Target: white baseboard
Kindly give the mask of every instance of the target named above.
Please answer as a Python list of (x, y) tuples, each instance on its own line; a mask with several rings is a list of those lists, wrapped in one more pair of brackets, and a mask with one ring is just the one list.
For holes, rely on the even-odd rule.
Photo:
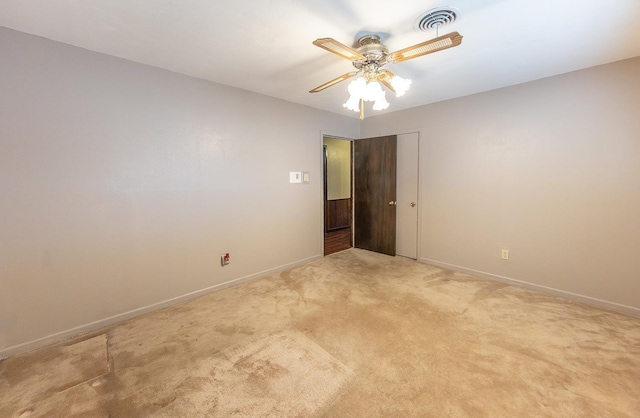
[(498, 275), (468, 268), (430, 259), (420, 258), (419, 262), (480, 277), (502, 282), (556, 296), (583, 303), (605, 309), (636, 316), (640, 316), (640, 308), (621, 304), (553, 288)]
[(307, 264), (322, 258), (322, 254), (311, 257), (239, 278), (192, 292), (173, 298), (92, 322), (30, 341), (11, 346), (0, 350), (0, 360), (21, 353), (30, 351), (75, 337), (142, 315), (205, 295), (220, 290), (245, 282)]

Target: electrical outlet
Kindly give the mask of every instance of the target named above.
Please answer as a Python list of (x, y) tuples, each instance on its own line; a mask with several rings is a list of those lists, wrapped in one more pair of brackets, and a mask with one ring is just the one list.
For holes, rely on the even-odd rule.
[(230, 262), (230, 254), (228, 253), (224, 253), (226, 254), (221, 255), (221, 266), (225, 266), (229, 264)]
[(508, 260), (509, 258), (509, 250), (505, 249), (502, 249), (501, 258), (505, 260)]

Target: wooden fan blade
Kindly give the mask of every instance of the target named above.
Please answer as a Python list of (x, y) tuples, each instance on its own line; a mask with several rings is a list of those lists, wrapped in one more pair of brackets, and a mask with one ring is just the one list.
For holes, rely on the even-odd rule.
[(313, 93), (318, 92), (350, 78), (354, 76), (359, 73), (356, 71), (352, 72), (350, 72), (342, 75), (334, 79), (315, 88), (308, 92)]
[(367, 58), (357, 52), (353, 49), (337, 41), (332, 38), (321, 38), (313, 42), (313, 44), (328, 51), (347, 59), (352, 61), (357, 60), (363, 60)]
[(441, 36), (431, 40), (400, 50), (389, 55), (388, 61), (394, 63), (401, 62), (446, 49), (460, 45), (463, 37), (457, 32), (453, 32), (446, 35)]
[(382, 70), (378, 75), (378, 80), (385, 86), (393, 92), (395, 93), (396, 92), (392, 85), (391, 85), (390, 81), (394, 76), (394, 75), (391, 71), (387, 70)]
[(313, 93), (318, 92), (350, 78), (354, 76), (359, 73), (356, 71), (348, 73), (347, 73), (340, 76), (311, 90), (308, 92)]

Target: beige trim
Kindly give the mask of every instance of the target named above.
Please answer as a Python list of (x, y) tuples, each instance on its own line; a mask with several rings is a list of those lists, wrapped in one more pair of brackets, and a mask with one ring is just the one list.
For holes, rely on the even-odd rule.
[(419, 258), (419, 262), (468, 274), (488, 279), (506, 283), (516, 286), (525, 288), (583, 303), (593, 306), (635, 316), (640, 316), (640, 308), (621, 304), (579, 294), (554, 288), (549, 287), (489, 273), (426, 258)]
[(232, 280), (163, 301), (109, 317), (59, 332), (37, 339), (9, 347), (0, 350), (0, 360), (21, 353), (30, 351), (84, 334), (130, 319), (180, 303), (194, 299), (204, 295), (265, 276), (313, 262), (322, 258), (322, 254), (308, 258), (267, 270)]

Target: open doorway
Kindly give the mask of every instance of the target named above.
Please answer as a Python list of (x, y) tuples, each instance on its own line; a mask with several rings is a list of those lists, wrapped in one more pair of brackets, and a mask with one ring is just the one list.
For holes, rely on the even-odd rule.
[(352, 141), (342, 138), (323, 136), (323, 143), (324, 204), (324, 256), (353, 247), (352, 246)]

